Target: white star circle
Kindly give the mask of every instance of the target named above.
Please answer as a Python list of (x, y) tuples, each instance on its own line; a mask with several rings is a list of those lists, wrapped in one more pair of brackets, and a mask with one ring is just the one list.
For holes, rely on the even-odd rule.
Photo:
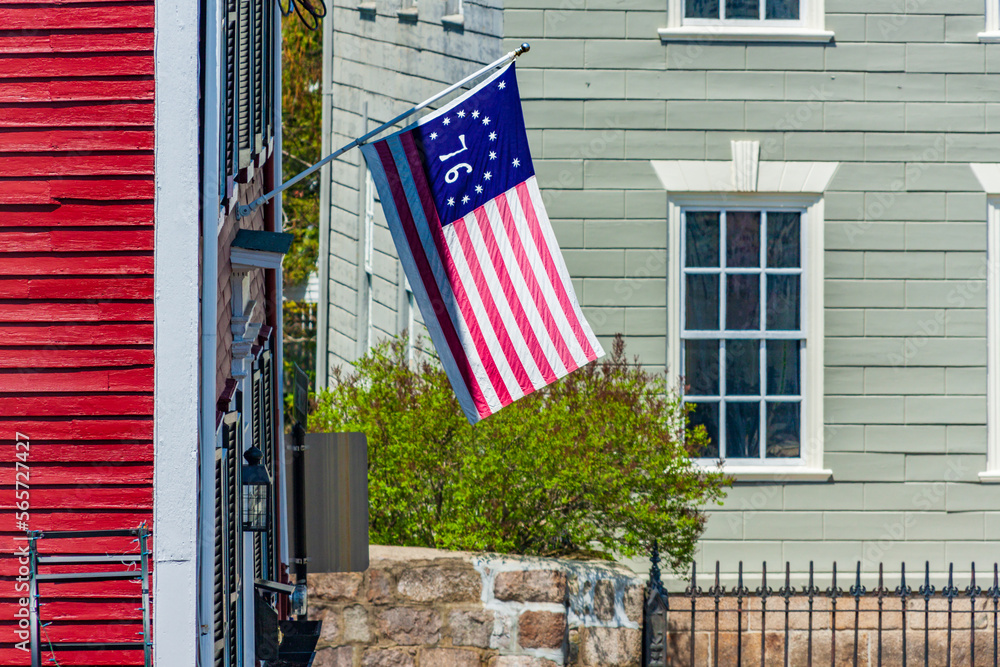
[(462, 197), (462, 202), (463, 204), (467, 204), (470, 200), (469, 196), (467, 195), (466, 195)]
[(518, 158), (514, 158), (514, 159), (512, 162), (512, 166), (516, 168), (517, 167), (520, 165), (520, 161)]
[(483, 178), (487, 181), (491, 180), (491, 172), (485, 172)]
[(482, 122), (484, 126), (487, 125), (489, 125), (490, 121), (490, 118), (485, 116)]
[(483, 192), (483, 188), (482, 185), (476, 185), (475, 188), (477, 194), (481, 194)]
[(491, 132), (489, 135), (489, 139), (492, 141), (496, 139), (497, 137), (496, 132)]
[(503, 90), (505, 87), (505, 81), (501, 81), (498, 85), (498, 89)]
[(438, 136), (436, 132), (432, 132), (429, 136), (431, 140), (435, 140), (437, 137)]
[(452, 197), (450, 197), (447, 201), (447, 205), (450, 206), (454, 206), (455, 202), (454, 198)]
[(471, 117), (477, 120), (480, 114), (478, 110), (474, 110), (471, 115), (473, 116)]
[(450, 118), (446, 117), (443, 120), (443, 125), (447, 125), (446, 126), (450, 124)]
[(489, 154), (489, 158), (490, 160), (494, 160), (498, 157), (497, 156), (496, 152), (492, 151), (490, 151)]
[(457, 112), (457, 116), (460, 118), (464, 118), (465, 116), (465, 112), (464, 110), (460, 110)]

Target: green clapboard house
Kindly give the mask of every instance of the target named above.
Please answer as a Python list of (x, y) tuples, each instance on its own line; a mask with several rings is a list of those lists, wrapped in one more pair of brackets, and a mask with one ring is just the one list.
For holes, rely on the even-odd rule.
[[(533, 156), (550, 215), (587, 317), (605, 341), (621, 331), (631, 353), (686, 385), (685, 396), (715, 441), (704, 464), (720, 459), (737, 480), (724, 507), (713, 511), (701, 547), (699, 570), (767, 562), (771, 570), (861, 562), (866, 572), (905, 561), (910, 571), (1000, 561), (1000, 283), (1000, 0), (839, 0), (381, 0), (359, 4), (336, 0), (325, 34), (324, 140), (333, 149), (527, 40), (532, 50), (516, 64)], [(335, 365), (349, 363), (379, 338), (420, 324), (371, 183), (356, 151), (329, 168), (323, 178), (319, 385)]]

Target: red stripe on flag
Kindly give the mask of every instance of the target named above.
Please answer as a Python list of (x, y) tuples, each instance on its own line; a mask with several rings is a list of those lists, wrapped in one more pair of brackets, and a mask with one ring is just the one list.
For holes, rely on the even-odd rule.
[[(440, 219), (423, 169), (423, 165), (412, 132), (400, 134), (400, 141), (409, 164), (411, 172), (431, 234), (448, 275), (449, 281), (479, 357), (496, 394), (502, 405), (508, 405), (512, 400), (501, 373), (497, 367), (480, 328), (463, 283), (459, 275), (449, 248), (442, 233)], [(483, 396), (481, 387), (475, 382), (474, 391), (478, 407), (481, 401), (480, 416), (487, 416), (492, 413)]]
[[(415, 227), (391, 151), (384, 140), (375, 145), (389, 184), (403, 230), (434, 311), (453, 356), (457, 367), (470, 391), (474, 381), (469, 362), (452, 323)], [(484, 416), (483, 407), (477, 405), (480, 416)], [(486, 415), (490, 414), (487, 408)]]
[(523, 394), (527, 394), (533, 391), (534, 387), (514, 347), (498, 309), (467, 229), (467, 222), (472, 213), (463, 218), (451, 223), (455, 231), (477, 290), (483, 302), (485, 312), (497, 337), (504, 355)]
[(566, 317), (576, 337), (588, 360), (596, 359), (596, 355), (580, 324), (566, 290), (541, 229), (526, 182), (522, 182), (516, 186), (520, 202), (525, 213), (532, 236), (541, 257), (547, 273)]
[[(500, 280), (503, 292), (513, 312), (515, 319), (528, 347), (532, 357), (543, 378), (546, 385), (554, 382), (557, 378), (544, 354), (540, 343), (519, 298), (493, 231), (492, 226), (484, 207), (480, 207), (474, 212), (491, 257), (494, 261), (494, 268)], [(494, 201), (505, 199), (505, 195), (499, 195)], [(501, 219), (505, 213), (500, 211)]]
[(539, 313), (563, 364), (567, 371), (574, 369), (577, 365), (566, 343), (543, 294), (543, 289), (539, 284), (526, 253), (518, 231), (505, 194), (495, 198), (516, 258)]

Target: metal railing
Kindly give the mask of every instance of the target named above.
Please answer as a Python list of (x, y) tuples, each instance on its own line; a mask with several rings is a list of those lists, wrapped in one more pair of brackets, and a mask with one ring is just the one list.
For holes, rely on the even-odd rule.
[(712, 585), (705, 591), (699, 584), (696, 565), (692, 565), (690, 582), (682, 592), (668, 594), (660, 578), (659, 555), (654, 547), (645, 611), (643, 658), (644, 667), (720, 665), (799, 666), (825, 665), (878, 666), (998, 666), (998, 620), (1000, 616), (1000, 571), (996, 562), (992, 566), (992, 585), (985, 589), (977, 583), (975, 563), (970, 566), (968, 586), (956, 587), (953, 564), (948, 566), (947, 585), (935, 588), (929, 562), (925, 566), (921, 584), (914, 589), (907, 581), (905, 565), (901, 567), (898, 586), (886, 588), (883, 567), (880, 563), (876, 582), (870, 590), (865, 585), (860, 561), (846, 582), (833, 563), (827, 588), (818, 587), (812, 561), (804, 585), (795, 587), (790, 564), (786, 562), (780, 587), (775, 591), (769, 583), (766, 562), (760, 572), (760, 585), (751, 590), (745, 581), (741, 561), (734, 586), (724, 586), (717, 561)]

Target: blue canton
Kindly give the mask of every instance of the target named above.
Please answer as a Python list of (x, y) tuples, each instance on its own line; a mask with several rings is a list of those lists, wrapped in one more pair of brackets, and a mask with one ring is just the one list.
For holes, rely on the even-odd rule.
[(524, 123), (513, 63), (499, 76), (472, 93), (424, 120), (413, 131), (416, 142), (421, 151), (424, 166), (442, 226), (461, 218), (530, 177), (534, 174)]

